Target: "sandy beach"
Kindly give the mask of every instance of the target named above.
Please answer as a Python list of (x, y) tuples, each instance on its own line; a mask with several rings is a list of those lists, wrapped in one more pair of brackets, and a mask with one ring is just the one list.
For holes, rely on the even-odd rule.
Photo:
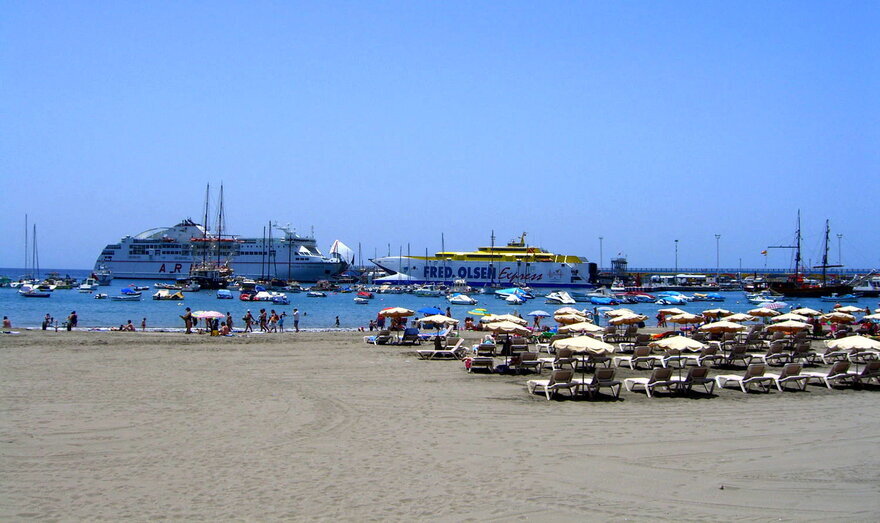
[[(810, 384), (806, 392), (753, 394), (723, 389), (713, 398), (664, 397), (655, 399), (624, 391), (621, 401), (547, 400), (526, 394), (525, 377), (466, 373), (461, 362), (417, 360), (410, 348), (364, 345), (359, 333), (309, 333), (228, 338), (162, 333), (25, 332), (0, 338), (0, 410), (0, 519), (172, 519), (515, 520), (699, 519), (876, 520), (880, 517), (880, 459), (875, 452), (880, 442), (879, 387), (832, 390)], [(619, 376), (647, 375), (620, 370)]]

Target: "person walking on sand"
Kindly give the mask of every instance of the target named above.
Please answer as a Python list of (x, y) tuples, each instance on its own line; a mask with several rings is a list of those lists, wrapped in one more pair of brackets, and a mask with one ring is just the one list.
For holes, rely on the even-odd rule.
[(300, 316), (299, 312), (297, 308), (293, 308), (293, 315), (292, 313), (293, 318), (294, 328), (295, 332), (299, 332), (299, 322)]
[(253, 332), (253, 328), (254, 318), (250, 310), (247, 310), (246, 315), (242, 318), (245, 323), (245, 327), (244, 332)]
[(68, 316), (67, 321), (67, 331), (70, 331), (77, 326), (78, 321), (78, 317), (76, 313), (76, 311), (72, 311), (70, 315)]
[(145, 316), (142, 320), (141, 324), (142, 332), (146, 332), (145, 331), (147, 324), (147, 319)]
[(269, 315), (269, 332), (273, 332), (277, 333), (277, 328), (278, 316), (274, 308)]
[(259, 323), (261, 331), (262, 332), (268, 332), (267, 321), (267, 314), (265, 309), (260, 309), (259, 319)]
[(666, 327), (667, 325), (665, 314), (663, 312), (659, 312), (657, 316), (656, 315), (657, 323), (657, 327)]
[(231, 314), (231, 312), (227, 312), (226, 315), (226, 325), (231, 333), (233, 326), (233, 318)]
[(186, 307), (185, 314), (180, 316), (184, 321), (186, 330), (185, 333), (190, 335), (192, 332), (193, 322), (193, 318), (190, 307)]
[(44, 318), (41, 324), (42, 330), (47, 330), (48, 326), (50, 325), (51, 321), (50, 315), (47, 313)]
[(278, 318), (277, 323), (278, 321), (278, 326), (279, 332), (284, 332), (284, 319), (286, 316), (286, 312), (282, 311), (282, 312)]
[(340, 327), (340, 321), (339, 316), (336, 316), (335, 319), (335, 325), (336, 327)]

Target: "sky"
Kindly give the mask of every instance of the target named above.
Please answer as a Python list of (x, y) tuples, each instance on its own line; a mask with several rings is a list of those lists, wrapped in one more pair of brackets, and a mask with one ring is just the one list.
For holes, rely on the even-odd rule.
[(530, 244), (596, 261), (621, 254), (635, 267), (672, 267), (678, 239), (678, 267), (727, 267), (791, 267), (789, 251), (763, 249), (791, 243), (800, 209), (806, 259), (819, 263), (825, 219), (831, 223), (831, 261), (862, 268), (880, 267), (880, 64), (880, 3), (866, 2), (530, 2), (431, 1), (419, 2), (77, 2), (1, 1), (0, 10), (0, 230), (0, 266), (19, 267), (24, 263), (24, 219), (36, 223), (41, 267), (90, 268), (103, 247), (126, 236), (202, 214), (206, 184), (225, 186), (227, 227), (237, 235), (258, 237), (270, 219), (316, 235), (324, 251), (337, 238), (367, 256), (441, 250), (469, 250), (489, 243), (493, 230), (500, 243), (526, 232)]

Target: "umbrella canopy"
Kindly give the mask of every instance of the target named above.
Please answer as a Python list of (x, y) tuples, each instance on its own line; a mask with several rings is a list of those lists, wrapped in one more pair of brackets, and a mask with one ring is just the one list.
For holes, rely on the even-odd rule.
[(421, 323), (446, 324), (454, 324), (459, 322), (459, 320), (448, 317), (444, 315), (437, 314), (417, 319), (416, 322)]
[(500, 315), (494, 316), (494, 322), (507, 321), (519, 324), (524, 325), (528, 324), (528, 321), (524, 319), (514, 315), (509, 314)]
[(711, 309), (703, 311), (703, 315), (710, 317), (717, 318), (723, 316), (727, 316), (733, 313), (728, 310), (720, 308), (714, 308), (716, 309)]
[(880, 320), (880, 313), (874, 313), (876, 314), (865, 315), (862, 320), (869, 320), (876, 321)]
[(572, 324), (566, 325), (559, 328), (558, 331), (560, 333), (585, 332), (600, 332), (604, 330), (603, 328), (596, 325), (592, 323), (586, 322), (580, 322)]
[(771, 319), (772, 322), (779, 322), (790, 321), (805, 322), (810, 319), (806, 316), (801, 315), (793, 313), (787, 313), (776, 316)]
[(880, 350), (880, 342), (864, 336), (857, 335), (847, 337), (834, 340), (825, 341), (826, 346), (833, 349), (846, 350)]
[(672, 307), (674, 308), (669, 308), (659, 309), (658, 313), (662, 313), (668, 316), (671, 315), (675, 315), (686, 314), (687, 312), (681, 309)]
[(699, 341), (683, 336), (673, 336), (649, 343), (649, 346), (664, 349), (670, 349), (682, 351), (698, 351), (706, 347), (706, 345)]
[(605, 312), (605, 315), (612, 318), (617, 317), (629, 315), (633, 315), (636, 313), (630, 309), (626, 308), (618, 308), (620, 309), (615, 309)]
[(618, 316), (610, 320), (609, 323), (616, 325), (627, 325), (640, 323), (646, 321), (648, 316), (633, 314), (625, 315)]
[(779, 331), (787, 333), (791, 333), (810, 328), (811, 327), (809, 324), (793, 320), (789, 320), (778, 323), (770, 325), (767, 328), (768, 331)]
[(581, 315), (571, 314), (563, 314), (554, 316), (554, 320), (561, 324), (571, 324), (578, 323), (586, 321), (586, 317)]
[(750, 316), (760, 317), (771, 317), (778, 316), (780, 313), (772, 309), (761, 307), (759, 308), (752, 309), (747, 312)]
[(727, 321), (739, 323), (749, 321), (755, 320), (755, 317), (748, 314), (740, 313), (735, 313), (737, 314), (732, 314), (725, 317), (724, 320)]
[(467, 312), (467, 314), (477, 316), (487, 316), (491, 314), (485, 309), (483, 308), (477, 308), (471, 310)]
[(226, 319), (226, 314), (216, 311), (202, 311), (198, 311), (192, 312), (192, 317), (202, 319), (208, 318), (213, 319)]
[(807, 307), (802, 307), (791, 311), (791, 313), (798, 314), (804, 316), (818, 316), (822, 314), (821, 312)]
[(534, 317), (538, 317), (542, 318), (552, 316), (549, 313), (542, 310), (537, 310), (529, 313), (528, 312), (528, 316)]
[(733, 322), (725, 321), (719, 321), (700, 326), (699, 330), (716, 333), (721, 332), (737, 332), (746, 328), (745, 326)]
[(683, 313), (677, 315), (671, 316), (667, 318), (667, 321), (674, 323), (685, 324), (691, 323), (694, 324), (698, 323), (702, 323), (706, 320), (702, 316), (688, 313)]
[(416, 313), (411, 310), (399, 307), (391, 307), (383, 309), (379, 312), (379, 316), (396, 318), (412, 316)]
[(862, 313), (865, 309), (857, 307), (851, 305), (847, 305), (849, 306), (837, 307), (833, 310), (836, 312), (839, 312), (851, 314), (856, 313)]
[(563, 307), (559, 309), (557, 309), (554, 313), (554, 315), (569, 314), (574, 314), (583, 315), (583, 312), (574, 308), (570, 307)]
[(418, 310), (419, 313), (430, 315), (436, 315), (441, 314), (444, 312), (442, 310), (436, 307), (424, 307)]
[(588, 336), (579, 336), (571, 338), (557, 340), (552, 344), (555, 349), (569, 349), (576, 353), (590, 353), (598, 355), (605, 355), (613, 353), (614, 346), (592, 337)]
[(825, 314), (819, 317), (820, 320), (827, 321), (833, 323), (842, 323), (846, 324), (851, 323), (855, 321), (855, 317), (850, 314), (839, 312), (833, 312), (831, 313)]
[(490, 323), (484, 326), (485, 329), (496, 333), (500, 332), (511, 333), (527, 334), (531, 332), (529, 329), (519, 324), (507, 321), (502, 321), (500, 322), (496, 322)]

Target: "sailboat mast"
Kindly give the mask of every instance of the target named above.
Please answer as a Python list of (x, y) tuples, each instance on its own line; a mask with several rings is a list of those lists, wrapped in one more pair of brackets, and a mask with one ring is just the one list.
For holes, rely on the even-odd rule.
[(28, 220), (28, 216), (29, 215), (25, 214), (25, 223), (24, 234), (25, 240), (24, 244), (25, 248), (24, 249), (25, 253), (24, 268), (26, 274), (29, 270), (29, 246), (28, 239), (29, 233)]
[(40, 277), (39, 268), (39, 262), (37, 245), (36, 226), (37, 225), (33, 224), (33, 238), (32, 245), (33, 251), (32, 260), (34, 265), (34, 269), (35, 273), (34, 276), (38, 281)]
[(206, 263), (207, 255), (207, 243), (208, 231), (209, 209), (209, 201), (210, 185), (209, 182), (206, 186), (205, 208), (204, 210), (203, 233), (202, 264)]
[(797, 220), (796, 241), (795, 264), (795, 281), (800, 281), (801, 251), (801, 227), (800, 212), (798, 209)]
[(224, 216), (224, 204), (223, 200), (224, 194), (224, 188), (222, 183), (221, 183), (219, 200), (218, 205), (217, 234), (216, 253), (218, 269), (220, 265), (221, 253), (221, 247)]
[(828, 245), (830, 229), (829, 220), (826, 219), (825, 235), (824, 240), (824, 246), (822, 264), (822, 286), (824, 287), (826, 284), (827, 271), (828, 261)]

